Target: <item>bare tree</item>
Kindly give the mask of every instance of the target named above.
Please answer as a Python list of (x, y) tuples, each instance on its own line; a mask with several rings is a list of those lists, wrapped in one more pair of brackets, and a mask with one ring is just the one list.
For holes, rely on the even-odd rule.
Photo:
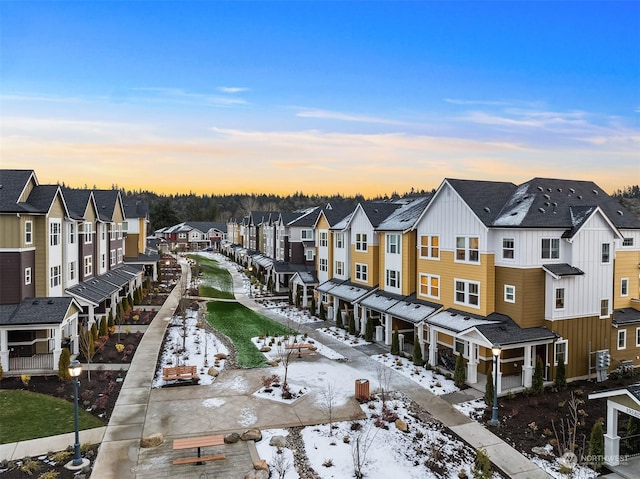
[(288, 470), (289, 470), (292, 464), (286, 457), (282, 448), (278, 447), (276, 451), (274, 451), (272, 459), (272, 466), (277, 475), (278, 479), (284, 479)]
[(334, 383), (331, 382), (326, 385), (325, 389), (321, 391), (321, 404), (328, 417), (329, 435), (332, 436), (332, 428), (333, 410), (335, 405), (336, 397), (336, 392)]
[(87, 363), (87, 375), (88, 381), (91, 381), (91, 368), (90, 366), (95, 354), (103, 348), (104, 343), (101, 342), (97, 345), (95, 344), (91, 330), (86, 325), (81, 325), (79, 329), (78, 340), (79, 338), (79, 347), (81, 352)]
[(379, 430), (377, 427), (372, 433), (372, 426), (368, 425), (365, 429), (360, 430), (357, 434), (355, 438), (351, 443), (352, 447), (352, 456), (354, 471), (354, 476), (358, 479), (362, 479), (364, 476), (362, 469), (366, 465), (367, 459), (367, 455)]
[(282, 399), (291, 399), (291, 392), (290, 392), (287, 380), (288, 374), (288, 369), (294, 357), (294, 349), (290, 347), (294, 344), (290, 339), (281, 341), (277, 348), (277, 355), (279, 362), (284, 368), (285, 371), (282, 386)]
[(379, 385), (382, 403), (383, 403), (383, 409), (387, 408), (386, 407), (386, 395), (389, 390), (390, 386), (391, 374), (391, 370), (387, 367), (379, 363), (376, 367), (376, 372), (377, 378)]

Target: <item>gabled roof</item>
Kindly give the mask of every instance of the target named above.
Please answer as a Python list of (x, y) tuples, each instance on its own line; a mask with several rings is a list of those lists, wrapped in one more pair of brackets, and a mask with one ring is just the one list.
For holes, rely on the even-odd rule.
[(74, 189), (64, 188), (63, 193), (69, 212), (70, 218), (77, 220), (81, 220), (85, 218), (88, 206), (91, 202), (97, 214), (97, 208), (91, 190), (83, 189)]
[(359, 205), (367, 217), (374, 228), (378, 228), (381, 223), (402, 206), (400, 202), (364, 202)]
[(31, 206), (20, 201), (21, 197), (30, 181), (32, 181), (37, 185), (37, 179), (33, 170), (24, 170), (0, 169), (0, 212), (5, 213), (23, 213), (30, 212)]
[(123, 206), (125, 218), (142, 218), (149, 219), (149, 207), (147, 203), (129, 198), (125, 200), (123, 197)]
[(19, 325), (60, 324), (64, 321), (72, 304), (75, 303), (79, 310), (81, 309), (80, 305), (76, 303), (74, 299), (70, 297), (38, 297), (24, 299), (20, 304), (8, 305), (0, 305), (0, 325), (4, 326)]
[(554, 332), (545, 327), (540, 327), (522, 328), (508, 316), (497, 313), (492, 313), (485, 318), (492, 323), (477, 326), (476, 329), (487, 339), (490, 344), (499, 344), (502, 346), (526, 342), (541, 341), (549, 342), (554, 340), (558, 337)]
[(225, 232), (227, 231), (227, 227), (226, 223), (214, 222), (190, 221), (188, 221), (183, 224), (197, 230), (203, 233), (205, 233), (212, 229), (218, 229)]
[(108, 222), (112, 221), (114, 216), (116, 205), (119, 204), (122, 210), (121, 212), (124, 219), (125, 216), (122, 202), (117, 199), (121, 198), (119, 190), (92, 190), (100, 220)]
[(316, 226), (321, 216), (325, 217), (330, 228), (334, 227), (339, 221), (343, 220), (353, 213), (354, 208), (352, 205), (344, 203), (328, 205), (332, 207), (326, 207), (321, 210), (316, 219), (314, 226)]
[(288, 222), (286, 226), (293, 227), (313, 227), (317, 220), (320, 211), (320, 207), (311, 207), (304, 210), (294, 212), (297, 216), (296, 218)]
[(402, 202), (400, 207), (393, 212), (379, 224), (376, 230), (381, 231), (400, 231), (404, 232), (410, 230), (416, 223), (430, 200), (431, 196), (427, 197), (408, 198)]
[(61, 194), (60, 187), (57, 185), (40, 185), (33, 188), (26, 202), (33, 208), (32, 212), (43, 213), (48, 213), (52, 205), (55, 200), (56, 196), (60, 195), (65, 211), (68, 213), (64, 199)]
[(508, 182), (502, 182), (469, 180), (453, 179), (447, 178), (436, 193), (436, 197), (439, 194), (444, 184), (448, 184), (462, 199), (485, 226), (491, 226), (505, 204), (517, 188), (515, 184)]

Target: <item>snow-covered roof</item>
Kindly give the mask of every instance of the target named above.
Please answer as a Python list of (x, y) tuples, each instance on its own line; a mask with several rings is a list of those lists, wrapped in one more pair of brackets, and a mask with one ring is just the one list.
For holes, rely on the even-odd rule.
[(422, 212), (430, 200), (430, 197), (419, 197), (408, 199), (397, 209), (381, 222), (376, 229), (379, 231), (407, 231), (411, 229), (419, 218)]
[(393, 305), (387, 312), (396, 317), (416, 324), (426, 320), (435, 312), (441, 309), (443, 307), (437, 304), (418, 300), (415, 299), (415, 294), (410, 297), (407, 297)]
[(329, 291), (331, 295), (339, 298), (349, 302), (355, 302), (376, 289), (365, 286), (356, 285), (347, 281), (336, 286)]
[(437, 313), (427, 319), (428, 323), (435, 326), (439, 326), (454, 332), (458, 333), (469, 329), (475, 327), (493, 323), (493, 321), (489, 321), (485, 319), (481, 319), (460, 311), (451, 309), (448, 309)]

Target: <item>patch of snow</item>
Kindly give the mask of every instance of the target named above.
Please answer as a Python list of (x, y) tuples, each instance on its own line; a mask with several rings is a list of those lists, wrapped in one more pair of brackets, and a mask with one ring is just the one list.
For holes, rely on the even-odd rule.
[(380, 355), (372, 356), (372, 358), (402, 374), (413, 381), (419, 384), (432, 393), (436, 395), (441, 395), (459, 391), (452, 380), (437, 372), (435, 369), (429, 370), (423, 367), (416, 367), (411, 360), (406, 358), (402, 358), (388, 354), (382, 354)]
[(224, 405), (226, 402), (224, 399), (220, 398), (211, 398), (203, 401), (202, 405), (207, 408), (218, 408)]

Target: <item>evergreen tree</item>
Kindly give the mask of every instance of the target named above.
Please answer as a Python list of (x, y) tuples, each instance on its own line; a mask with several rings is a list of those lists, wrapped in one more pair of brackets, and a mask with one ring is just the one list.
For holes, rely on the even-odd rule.
[(289, 305), (293, 305), (293, 293), (291, 289), (290, 289), (288, 293), (288, 301)]
[(484, 397), (484, 400), (487, 407), (491, 407), (493, 405), (494, 393), (494, 383), (492, 371), (492, 368), (490, 367), (487, 373)]
[(324, 307), (321, 301), (319, 309), (319, 319), (323, 321), (326, 320), (326, 315)]
[(415, 366), (419, 367), (423, 366), (424, 362), (423, 360), (421, 347), (420, 344), (419, 339), (417, 336), (414, 338), (413, 357), (413, 362)]
[(597, 420), (591, 431), (588, 454), (589, 458), (589, 463), (593, 468), (594, 470), (599, 471), (603, 464), (604, 460), (604, 438), (601, 420)]
[(354, 314), (352, 311), (349, 314), (349, 316), (348, 331), (350, 335), (356, 335), (357, 331), (356, 330), (356, 325), (355, 321)]
[(462, 387), (465, 383), (466, 378), (466, 374), (464, 360), (462, 353), (457, 356), (454, 373), (454, 383), (458, 388)]
[(542, 360), (540, 356), (537, 356), (535, 368), (532, 380), (532, 389), (533, 393), (538, 395), (543, 393), (544, 389), (544, 368)]
[(371, 317), (367, 317), (366, 323), (365, 326), (365, 340), (372, 343), (374, 334), (373, 321)]
[(564, 358), (561, 356), (558, 361), (556, 372), (555, 385), (558, 390), (562, 390), (566, 388), (567, 384), (566, 377), (566, 373), (564, 361)]
[(478, 449), (476, 453), (476, 457), (474, 462), (474, 466), (472, 472), (474, 479), (492, 479), (492, 473), (491, 464), (488, 456), (485, 449)]
[[(108, 319), (106, 325), (107, 325), (107, 329), (110, 328), (111, 328), (115, 325), (114, 320), (113, 313), (111, 309), (109, 312)], [(101, 331), (101, 337), (102, 335), (102, 329)], [(107, 333), (108, 335), (108, 330)]]
[(392, 340), (390, 352), (393, 355), (399, 355), (400, 351), (399, 344), (399, 334), (397, 329), (394, 329), (393, 333), (392, 334)]
[[(108, 330), (108, 323), (107, 319), (103, 316), (100, 321), (99, 336), (102, 337), (106, 337), (109, 335)], [(112, 322), (112, 316), (110, 312), (110, 318)]]
[(68, 348), (63, 348), (60, 355), (58, 362), (58, 377), (60, 381), (65, 381), (69, 379), (70, 375), (68, 369), (71, 361), (70, 356), (70, 352)]
[(92, 324), (91, 329), (91, 333), (95, 343), (99, 338), (98, 330), (96, 322), (94, 321)]
[(315, 296), (312, 296), (310, 304), (311, 314), (314, 315), (317, 313), (316, 308), (316, 303)]

